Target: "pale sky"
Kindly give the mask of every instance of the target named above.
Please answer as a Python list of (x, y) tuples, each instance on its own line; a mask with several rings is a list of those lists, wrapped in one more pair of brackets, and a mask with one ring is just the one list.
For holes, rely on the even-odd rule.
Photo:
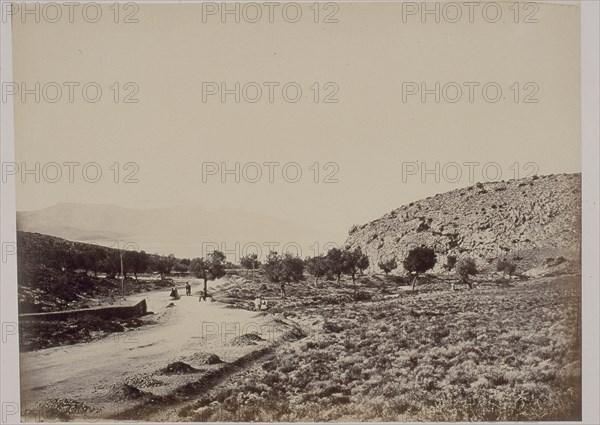
[[(195, 203), (211, 208), (232, 207), (266, 214), (345, 234), (351, 225), (368, 222), (406, 203), (483, 180), (479, 166), (471, 183), (466, 175), (456, 183), (423, 181), (415, 175), (402, 182), (402, 162), (426, 162), (429, 168), (451, 162), (499, 163), (505, 180), (514, 177), (516, 162), (523, 176), (528, 174), (522, 164), (536, 162), (539, 174), (580, 172), (580, 47), (579, 6), (541, 4), (535, 23), (514, 23), (507, 5), (503, 4), (504, 19), (492, 25), (476, 14), (474, 23), (420, 22), (419, 16), (404, 16), (400, 3), (339, 3), (338, 23), (315, 23), (306, 3), (299, 23), (289, 23), (275, 12), (275, 23), (221, 22), (218, 15), (202, 18), (202, 4), (140, 5), (137, 23), (114, 23), (112, 12), (105, 7), (101, 21), (91, 24), (82, 19), (38, 24), (13, 19), (13, 73), (16, 83), (58, 82), (98, 83), (104, 92), (99, 103), (86, 103), (76, 88), (74, 103), (68, 103), (66, 86), (58, 103), (15, 98), (16, 162), (36, 163), (97, 162), (104, 174), (97, 184), (84, 181), (78, 168), (74, 181), (17, 183), (17, 210), (39, 209), (61, 202), (100, 203), (146, 208)], [(298, 162), (303, 172), (300, 183), (285, 182), (278, 166), (274, 183), (269, 183), (263, 166), (263, 179), (256, 183), (221, 183), (219, 175), (202, 180), (202, 162), (233, 163)], [(476, 82), (474, 103), (470, 103), (466, 92), (460, 101), (435, 103), (431, 94), (423, 104), (418, 94), (403, 102), (403, 82), (436, 84)], [(223, 104), (217, 94), (203, 103), (203, 83), (256, 83), (263, 88), (263, 98), (256, 103), (228, 100)], [(139, 167), (135, 184), (114, 183), (110, 164), (135, 162)], [(127, 81), (138, 85), (137, 103), (114, 103), (110, 87), (117, 81), (124, 96)], [(280, 87), (295, 81), (304, 95), (297, 104), (284, 101)], [(481, 87), (490, 82), (502, 87), (502, 99), (496, 103), (484, 101)], [(266, 82), (278, 83), (273, 104), (268, 102)], [(337, 86), (336, 103), (324, 103), (322, 99)], [(320, 182), (333, 170), (338, 183)], [(314, 183), (313, 164), (320, 164), (319, 183)], [(535, 91), (536, 103), (524, 103), (525, 97)], [(314, 103), (315, 82), (319, 82), (319, 103)], [(129, 170), (122, 170), (119, 179), (123, 179)], [(518, 86), (518, 102), (513, 101)]]

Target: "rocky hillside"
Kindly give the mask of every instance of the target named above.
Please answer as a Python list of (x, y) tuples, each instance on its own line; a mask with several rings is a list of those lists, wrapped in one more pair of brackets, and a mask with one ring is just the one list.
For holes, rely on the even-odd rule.
[(380, 272), (377, 265), (380, 261), (395, 258), (402, 269), (401, 262), (412, 248), (423, 245), (434, 248), (438, 259), (437, 270), (444, 264), (448, 255), (461, 256), (470, 255), (483, 265), (493, 263), (496, 258), (507, 257), (518, 260), (521, 271), (538, 265), (547, 258), (560, 255), (578, 261), (581, 236), (581, 174), (563, 174), (561, 175), (537, 176), (504, 182), (477, 183), (473, 186), (456, 190), (405, 205), (369, 223), (351, 228), (346, 244), (353, 248), (359, 247), (369, 256), (371, 272)]

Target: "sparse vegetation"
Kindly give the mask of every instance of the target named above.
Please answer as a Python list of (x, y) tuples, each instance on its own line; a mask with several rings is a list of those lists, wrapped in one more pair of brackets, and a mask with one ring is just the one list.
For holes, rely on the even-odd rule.
[(310, 317), (323, 324), (314, 328), (308, 337), (294, 343), (279, 346), (274, 353), (225, 385), (217, 387), (180, 411), (180, 418), (192, 421), (341, 421), (351, 418), (355, 421), (564, 421), (580, 419), (580, 361), (577, 305), (579, 297), (577, 278), (562, 277), (542, 280), (511, 288), (488, 287), (465, 295), (459, 292), (438, 291), (415, 294), (407, 293), (398, 300), (359, 303), (335, 295), (336, 302), (331, 305), (307, 296), (283, 301), (277, 311), (292, 312), (299, 317)]
[(453, 255), (448, 255), (446, 260), (446, 264), (444, 265), (444, 269), (448, 271), (449, 271), (453, 270), (456, 265), (457, 259), (457, 257)]
[(478, 272), (477, 267), (475, 261), (469, 257), (465, 257), (460, 259), (457, 263), (455, 268), (457, 274), (464, 283), (471, 289), (473, 288), (473, 284), (471, 280), (470, 281), (470, 276), (475, 276)]
[[(260, 269), (257, 256), (242, 259), (241, 266), (254, 272), (251, 282), (238, 270), (229, 270), (230, 283), (221, 291), (231, 305), (252, 309), (256, 293), (269, 299), (269, 313), (312, 325), (290, 332), (243, 365), (239, 374), (202, 382), (202, 395), (193, 402), (185, 393), (185, 407), (179, 410), (179, 418), (194, 421), (342, 421), (351, 418), (356, 421), (504, 421), (581, 420), (581, 380), (579, 304), (579, 276), (530, 279), (526, 284), (515, 282), (501, 286), (494, 284), (493, 260), (480, 271), (472, 257), (447, 255), (443, 268), (456, 274), (421, 277), (437, 264), (435, 251), (425, 245), (410, 250), (402, 263), (409, 276), (386, 276), (397, 267), (395, 258), (377, 264), (386, 275), (361, 276), (369, 266), (368, 257), (358, 248), (331, 249), (327, 254), (306, 259), (271, 252)], [(60, 245), (44, 259), (44, 265), (20, 270), (27, 281), (25, 294), (48, 291), (66, 307), (105, 286), (115, 288), (114, 278), (120, 271), (115, 262), (118, 252), (100, 248), (88, 255), (72, 247)], [(217, 250), (206, 257), (187, 261), (138, 253), (125, 253), (126, 272), (135, 275), (127, 284), (139, 287), (137, 274), (152, 268), (164, 277), (173, 272), (189, 272), (204, 280), (204, 292), (207, 296), (207, 281), (226, 276), (226, 256)], [(39, 324), (38, 339), (21, 341), (24, 350), (83, 341), (141, 325), (139, 321), (102, 321), (87, 319), (77, 322), (69, 321)], [(205, 373), (178, 359), (162, 372), (180, 378)], [(230, 342), (230, 347), (250, 347), (268, 342), (255, 333), (246, 333)], [(463, 282), (472, 290), (472, 277), (478, 275), (478, 291), (447, 292), (447, 282)], [(510, 276), (516, 272), (516, 264), (504, 257), (496, 263), (496, 270)], [(569, 262), (564, 257), (551, 257), (541, 265), (550, 267)], [(406, 291), (395, 282), (407, 282), (413, 273), (412, 292)], [(315, 286), (303, 284), (305, 268), (315, 280)], [(105, 269), (107, 279), (94, 278), (87, 273)], [(337, 280), (337, 284), (318, 285), (319, 279)], [(197, 383), (178, 388), (180, 396)], [(414, 292), (420, 276), (423, 290)], [(150, 392), (144, 392), (142, 399), (153, 400)], [(28, 336), (26, 323), (21, 338)]]
[(378, 263), (378, 267), (387, 275), (392, 271), (396, 269), (398, 266), (395, 258), (386, 261), (383, 261)]
[(498, 261), (497, 266), (497, 271), (502, 272), (506, 278), (507, 274), (510, 278), (511, 277), (515, 274), (516, 270), (516, 264), (506, 259), (502, 259)]

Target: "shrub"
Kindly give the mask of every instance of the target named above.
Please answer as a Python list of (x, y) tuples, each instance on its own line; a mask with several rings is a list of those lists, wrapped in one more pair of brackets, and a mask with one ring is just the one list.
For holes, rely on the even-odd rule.
[(499, 260), (496, 267), (497, 271), (502, 272), (504, 275), (513, 276), (516, 270), (516, 265), (508, 260), (506, 259), (502, 259), (500, 260)]
[(353, 292), (352, 299), (355, 301), (368, 301), (372, 299), (372, 297), (371, 293), (364, 291), (358, 291), (354, 293)]
[(465, 257), (458, 261), (455, 268), (457, 274), (461, 279), (464, 283), (468, 285), (471, 290), (473, 286), (472, 283), (468, 278), (477, 274), (478, 272), (475, 261), (469, 257)]
[(329, 333), (337, 333), (342, 332), (344, 328), (335, 322), (327, 321), (323, 323), (323, 330)]
[(457, 257), (453, 255), (448, 255), (446, 260), (446, 264), (444, 266), (444, 270), (445, 268), (448, 272), (449, 271), (453, 270), (455, 266), (457, 261)]
[(395, 258), (386, 261), (382, 261), (378, 263), (379, 268), (387, 275), (398, 266)]

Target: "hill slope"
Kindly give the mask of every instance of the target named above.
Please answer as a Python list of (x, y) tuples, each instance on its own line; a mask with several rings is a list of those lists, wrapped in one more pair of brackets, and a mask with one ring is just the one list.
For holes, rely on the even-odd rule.
[[(119, 250), (90, 244), (75, 242), (47, 235), (17, 231), (18, 253), (18, 295), (20, 313), (34, 313), (87, 307), (94, 304), (96, 296), (107, 297), (112, 294), (120, 294), (123, 282), (115, 276), (111, 277), (105, 273), (110, 269), (116, 273), (120, 271)], [(151, 284), (141, 281), (125, 280), (125, 289), (127, 293), (138, 292), (143, 288), (170, 286), (168, 281), (153, 280)], [(90, 273), (84, 272), (82, 268), (82, 261), (85, 257)], [(94, 269), (101, 273), (102, 277), (94, 276)], [(126, 272), (131, 273), (125, 262)], [(150, 256), (154, 259), (160, 257)]]
[(489, 182), (441, 194), (403, 206), (369, 223), (351, 228), (346, 244), (353, 248), (359, 247), (370, 257), (370, 271), (378, 271), (377, 263), (395, 257), (400, 264), (411, 248), (423, 245), (434, 248), (438, 256), (437, 269), (444, 264), (448, 255), (470, 255), (486, 263), (503, 256), (513, 256), (528, 262), (525, 269), (539, 264), (539, 260), (559, 254), (578, 261), (581, 232), (581, 174), (563, 174), (528, 178), (503, 182)]

